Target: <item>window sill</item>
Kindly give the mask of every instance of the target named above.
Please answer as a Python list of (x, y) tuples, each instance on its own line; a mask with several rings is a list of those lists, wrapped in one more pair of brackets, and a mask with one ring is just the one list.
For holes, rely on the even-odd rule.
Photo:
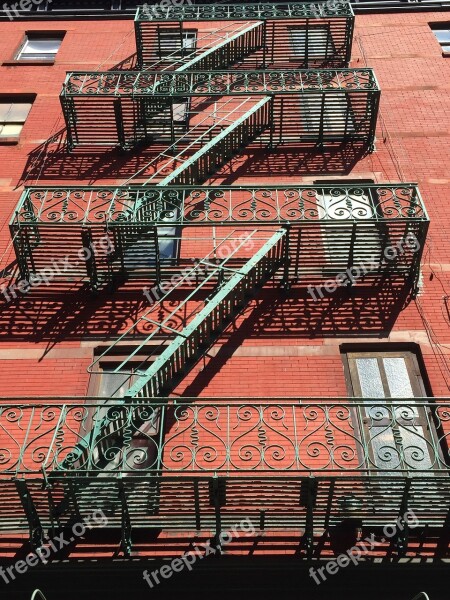
[(450, 51), (442, 51), (442, 56), (445, 57), (450, 57)]
[(47, 66), (56, 64), (54, 59), (50, 59), (48, 60), (14, 60), (6, 61), (2, 62), (2, 66), (20, 66), (18, 65), (27, 66)]
[(0, 137), (0, 145), (17, 145), (19, 142), (19, 137)]

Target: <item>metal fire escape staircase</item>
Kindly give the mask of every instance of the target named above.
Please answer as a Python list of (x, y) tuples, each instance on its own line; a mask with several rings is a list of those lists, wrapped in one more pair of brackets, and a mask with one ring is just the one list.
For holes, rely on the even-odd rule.
[[(131, 99), (117, 96), (112, 103), (106, 98), (94, 98), (95, 102), (77, 102), (76, 97), (66, 93), (64, 88), (60, 99), (67, 126), (68, 144), (69, 149), (84, 143), (94, 146), (102, 146), (116, 144), (124, 150), (131, 149), (138, 141), (151, 140), (156, 137), (156, 132), (169, 132), (172, 144), (175, 142), (176, 132), (174, 99), (169, 97), (159, 98), (150, 95), (135, 102)], [(181, 24), (163, 27), (168, 34), (169, 54), (162, 59), (154, 61), (144, 70), (153, 69), (160, 71), (177, 71), (208, 72), (232, 67), (249, 55), (261, 49), (264, 45), (265, 27), (261, 21), (236, 25), (224, 27), (206, 37), (212, 40), (201, 38), (203, 46), (194, 50), (185, 47), (183, 36), (184, 31)], [(92, 125), (95, 121), (95, 141), (92, 135)]]
[[(232, 158), (271, 127), (271, 117), (273, 105), (273, 98), (266, 97), (256, 102), (249, 99), (239, 104), (239, 112), (235, 109), (229, 112), (227, 116), (213, 126), (191, 143), (189, 147), (200, 146), (192, 155), (184, 159), (186, 148), (180, 153), (169, 160), (155, 175), (158, 175), (160, 171), (166, 171), (168, 167), (172, 167), (173, 171), (156, 185), (189, 185), (203, 183)], [(235, 121), (225, 127), (222, 123), (229, 122), (235, 114)], [(154, 176), (145, 183), (153, 183)], [(171, 147), (165, 154), (170, 154)], [(181, 164), (174, 166), (181, 160)]]
[[(207, 266), (209, 272), (175, 309), (160, 322), (153, 320), (154, 308), (141, 316), (136, 323), (97, 358), (89, 367), (90, 372), (96, 372), (100, 361), (110, 355), (119, 343), (132, 339), (142, 325), (151, 326), (153, 330), (130, 355), (109, 374), (129, 374), (129, 381), (135, 379), (123, 397), (113, 409), (115, 413), (114, 419), (110, 419), (107, 411), (102, 419), (97, 420), (89, 434), (80, 441), (67, 458), (52, 472), (80, 469), (100, 474), (123, 450), (125, 443), (147, 418), (144, 414), (141, 423), (138, 413), (134, 414), (132, 426), (128, 421), (129, 412), (123, 411), (123, 419), (119, 418), (120, 404), (124, 405), (139, 397), (166, 397), (176, 385), (181, 377), (185, 376), (204, 355), (231, 322), (243, 309), (259, 288), (280, 271), (282, 284), (286, 282), (289, 263), (289, 235), (287, 227), (283, 227), (264, 240), (260, 248), (240, 267), (233, 266), (241, 251), (249, 242), (258, 239), (258, 232), (254, 231), (241, 238), (231, 253), (219, 264), (214, 263), (212, 255), (208, 255), (194, 267), (191, 273), (187, 273), (178, 286)], [(189, 322), (177, 330), (173, 328), (173, 324), (191, 301), (206, 291), (207, 297), (190, 316)], [(161, 334), (171, 340), (156, 357), (148, 350)], [(133, 363), (144, 352), (150, 356), (136, 368)], [(224, 241), (230, 241), (231, 234)]]

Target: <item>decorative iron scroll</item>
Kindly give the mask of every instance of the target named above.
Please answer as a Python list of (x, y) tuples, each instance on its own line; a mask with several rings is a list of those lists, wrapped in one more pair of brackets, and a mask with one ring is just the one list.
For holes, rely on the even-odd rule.
[(380, 404), (380, 400), (351, 401), (329, 400), (319, 403), (305, 399), (292, 403), (198, 404), (173, 405), (140, 401), (99, 404), (3, 405), (0, 409), (0, 475), (12, 477), (21, 474), (53, 473), (80, 474), (131, 472), (137, 475), (144, 475), (150, 472), (187, 473), (282, 472), (304, 473), (380, 472), (441, 473), (449, 468), (450, 403), (432, 402), (410, 399)]
[(351, 92), (379, 91), (379, 87), (372, 69), (339, 69), (315, 70), (307, 69), (279, 70), (188, 72), (167, 71), (163, 72), (138, 71), (72, 72), (67, 75), (61, 96), (110, 96), (121, 97), (128, 96), (135, 97), (152, 95), (157, 96), (217, 95), (264, 94), (280, 94)]
[(428, 221), (428, 217), (417, 186), (408, 182), (394, 185), (381, 184), (312, 186), (269, 186), (258, 188), (247, 186), (222, 187), (180, 186), (161, 187), (131, 186), (114, 188), (103, 187), (27, 188), (23, 193), (11, 222), (11, 226), (32, 225), (65, 225), (84, 226), (105, 225), (112, 226), (161, 224), (196, 225), (243, 224), (272, 225), (290, 222), (294, 225), (316, 222), (374, 221), (387, 223), (398, 220)]
[(154, 8), (147, 5), (139, 6), (134, 20), (138, 22), (153, 21), (194, 21), (225, 20), (280, 19), (300, 18), (304, 17), (325, 18), (353, 17), (353, 11), (349, 2), (310, 2), (309, 3), (243, 4), (219, 5), (221, 4), (193, 5), (184, 4), (178, 6), (174, 5)]

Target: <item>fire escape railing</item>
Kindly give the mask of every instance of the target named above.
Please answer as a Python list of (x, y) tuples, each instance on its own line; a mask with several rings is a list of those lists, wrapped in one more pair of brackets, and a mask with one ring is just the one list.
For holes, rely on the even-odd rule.
[[(122, 551), (127, 555), (132, 549), (131, 530), (154, 528), (219, 531), (246, 517), (261, 531), (303, 529), (306, 555), (311, 555), (315, 534), (351, 518), (362, 527), (380, 528), (403, 517), (409, 509), (422, 526), (443, 527), (448, 517), (450, 489), (448, 440), (450, 436), (449, 399), (404, 398), (396, 400), (327, 398), (318, 403), (313, 398), (271, 399), (202, 400), (185, 398), (150, 402), (144, 399), (124, 404), (122, 400), (100, 404), (98, 399), (80, 404), (77, 399), (29, 404), (4, 400), (0, 404), (1, 455), (0, 490), (9, 500), (1, 509), (5, 531), (29, 530), (31, 543), (36, 547), (43, 543), (43, 533), (47, 528), (60, 527), (102, 509), (108, 520), (108, 527), (122, 529)], [(399, 554), (407, 551), (407, 532), (403, 531), (394, 539)]]
[[(171, 6), (158, 12), (139, 6), (135, 19), (136, 42), (139, 68), (147, 67), (157, 62), (158, 56), (155, 52), (156, 43), (162, 22), (166, 26), (179, 27), (181, 22), (188, 30), (200, 22), (242, 22), (255, 21), (262, 24), (263, 36), (255, 44), (250, 35), (243, 43), (245, 52), (250, 58), (249, 64), (274, 67), (281, 66), (288, 66), (289, 60), (295, 59), (299, 66), (318, 68), (327, 66), (344, 67), (349, 65), (354, 24), (354, 15), (350, 4), (345, 2), (331, 5), (326, 3), (315, 4), (311, 3), (271, 4), (250, 5), (240, 4), (216, 5), (195, 5)], [(298, 47), (293, 58), (286, 49), (297, 42)], [(293, 35), (293, 28), (300, 32)]]
[[(448, 476), (449, 468), (450, 416), (448, 399), (410, 398), (392, 400), (327, 398), (319, 403), (316, 398), (211, 400), (206, 398), (119, 399), (105, 402), (99, 398), (82, 403), (78, 400), (24, 403), (0, 402), (1, 460), (0, 479), (64, 472), (65, 476), (89, 476), (103, 474), (113, 477), (119, 473), (147, 477), (149, 473), (210, 475), (255, 474), (264, 475), (289, 473), (306, 476), (323, 474), (346, 477), (350, 475), (423, 476)], [(113, 441), (109, 469), (105, 474), (101, 457), (106, 453), (108, 436)], [(136, 437), (142, 442), (138, 448), (131, 443)], [(142, 464), (135, 459), (142, 456)]]
[[(51, 260), (77, 254), (88, 246), (99, 250), (91, 253), (90, 265), (82, 263), (72, 269), (69, 264), (62, 277), (84, 277), (91, 281), (92, 273), (98, 274), (95, 286), (118, 275), (128, 275), (124, 258), (132, 245), (144, 236), (153, 241), (153, 263), (143, 259), (136, 265), (142, 269), (128, 274), (151, 282), (163, 277), (167, 269), (176, 267), (176, 258), (169, 263), (159, 259), (157, 250), (167, 227), (177, 228), (227, 226), (244, 229), (290, 225), (291, 266), (289, 276), (293, 278), (308, 274), (318, 276), (339, 272), (363, 262), (372, 262), (371, 272), (382, 274), (401, 274), (416, 280), (429, 222), (423, 201), (415, 184), (344, 184), (337, 185), (245, 186), (179, 186), (73, 187), (25, 188), (10, 224), (10, 230), (22, 278), (28, 279), (32, 273), (51, 266)], [(389, 247), (402, 248), (397, 260), (389, 260), (384, 250)], [(107, 252), (101, 250), (108, 240)]]
[[(72, 147), (99, 144), (98, 134), (102, 133), (105, 145), (112, 144), (132, 145), (144, 140), (152, 142), (151, 132), (144, 122), (159, 111), (150, 112), (149, 103), (158, 104), (161, 116), (172, 107), (189, 99), (204, 98), (255, 96), (263, 95), (272, 99), (272, 135), (263, 138), (269, 148), (276, 138), (277, 144), (289, 143), (344, 141), (363, 142), (369, 150), (373, 149), (380, 94), (379, 87), (372, 69), (347, 69), (343, 70), (308, 70), (188, 72), (101, 72), (97, 73), (79, 72), (68, 73), (61, 95), (61, 102)], [(105, 137), (105, 121), (95, 122), (95, 104), (100, 104), (111, 117), (109, 137)], [(129, 131), (128, 139), (121, 142), (116, 131)], [(178, 139), (186, 131), (178, 128)]]

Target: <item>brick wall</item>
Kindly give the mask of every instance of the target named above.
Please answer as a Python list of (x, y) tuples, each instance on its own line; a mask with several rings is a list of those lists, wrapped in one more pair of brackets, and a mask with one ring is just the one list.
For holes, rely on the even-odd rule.
[[(449, 389), (450, 318), (445, 299), (450, 289), (448, 193), (450, 189), (449, 150), (450, 120), (449, 78), (450, 62), (441, 56), (441, 49), (427, 23), (447, 20), (447, 13), (376, 14), (357, 17), (351, 67), (373, 66), (382, 89), (381, 114), (378, 122), (376, 151), (353, 164), (336, 152), (304, 157), (294, 150), (287, 159), (255, 151), (244, 153), (215, 176), (214, 183), (285, 183), (343, 176), (386, 182), (403, 180), (418, 182), (432, 222), (423, 258), (422, 287), (418, 298), (406, 304), (386, 288), (378, 296), (358, 289), (353, 297), (338, 294), (318, 304), (297, 288), (285, 297), (269, 289), (262, 292), (213, 349), (210, 357), (199, 363), (177, 389), (176, 393), (207, 396), (272, 395), (346, 396), (346, 387), (338, 344), (355, 340), (373, 342), (417, 342), (421, 348), (434, 395), (446, 395)], [(26, 30), (63, 30), (67, 31), (54, 66), (0, 66), (0, 93), (33, 93), (38, 94), (17, 146), (0, 146), (0, 252), (3, 267), (14, 260), (7, 224), (25, 182), (49, 185), (119, 183), (137, 169), (151, 150), (125, 155), (106, 154), (67, 156), (56, 142), (46, 148), (45, 141), (64, 127), (58, 97), (66, 70), (109, 69), (135, 53), (133, 26), (130, 20), (0, 23), (0, 61), (10, 61)], [(139, 289), (122, 288), (113, 296), (105, 292), (94, 298), (78, 292), (65, 291), (52, 296), (50, 287), (6, 305), (2, 304), (0, 318), (0, 350), (2, 395), (43, 394), (85, 394), (88, 386), (87, 362), (94, 346), (108, 335), (124, 331), (147, 305)], [(66, 360), (48, 352), (49, 347), (52, 351), (79, 348), (79, 353)], [(1, 349), (21, 349), (6, 360)], [(190, 255), (189, 242), (182, 246), (186, 256)]]

